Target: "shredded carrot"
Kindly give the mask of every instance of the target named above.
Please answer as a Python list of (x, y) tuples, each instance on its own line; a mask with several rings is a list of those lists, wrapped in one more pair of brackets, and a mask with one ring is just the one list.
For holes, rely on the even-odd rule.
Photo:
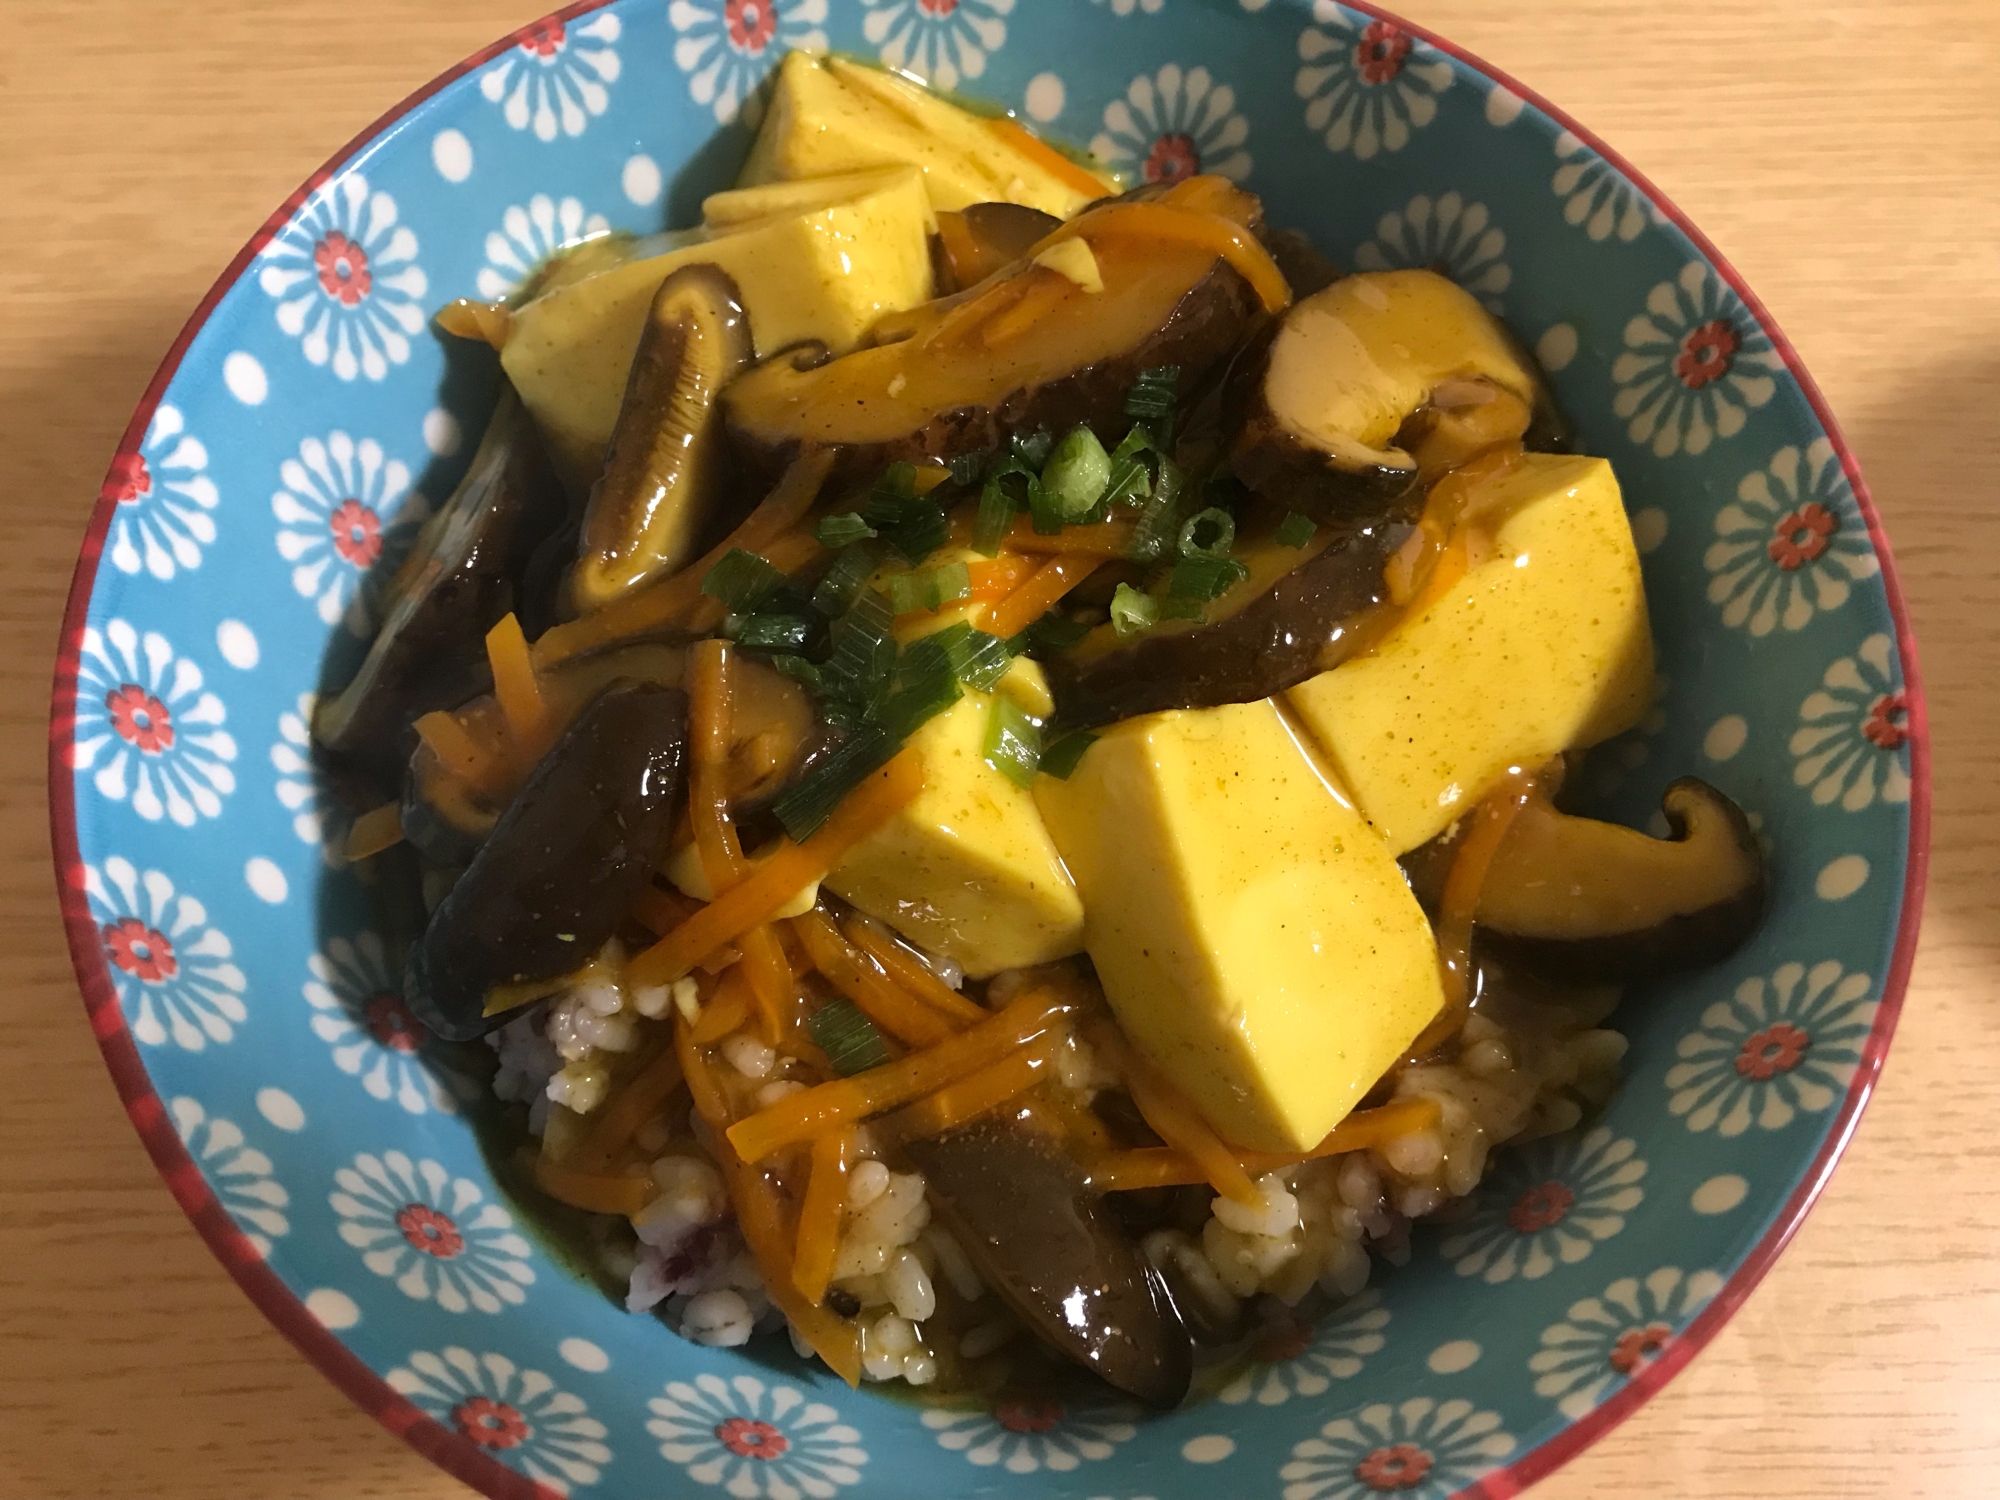
[(581, 1171), (551, 1162), (545, 1157), (537, 1158), (534, 1173), (537, 1186), (560, 1202), (588, 1211), (629, 1216), (639, 1212), (658, 1195), (658, 1188), (649, 1176), (613, 1175)]
[(620, 1085), (599, 1111), (587, 1136), (572, 1158), (572, 1164), (581, 1171), (606, 1169), (641, 1126), (657, 1115), (682, 1081), (682, 1069), (668, 1033), (660, 1031), (661, 1046), (656, 1054)]
[(1534, 772), (1512, 767), (1499, 786), (1485, 797), (1473, 811), (1445, 881), (1434, 926), (1444, 998), (1443, 1008), (1412, 1044), (1406, 1060), (1420, 1058), (1457, 1033), (1463, 1025), (1470, 1005), (1472, 931), (1481, 889), (1506, 834), (1524, 804), (1534, 795), (1538, 781)]
[(401, 842), (404, 836), (400, 818), (400, 803), (388, 802), (373, 808), (356, 819), (350, 830), (345, 849), (347, 859), (351, 861), (366, 859)]
[(1105, 559), (1124, 558), (1132, 543), (1134, 528), (1129, 522), (1107, 522), (1065, 527), (1057, 533), (1037, 533), (1028, 518), (1022, 517), (1014, 522), (1004, 537), (1005, 545), (1015, 551), (1034, 554), (1086, 554)]
[[(976, 603), (994, 603), (1006, 598), (1036, 570), (1037, 562), (1025, 557), (1005, 553), (990, 562), (971, 563), (968, 568), (969, 586), (966, 593), (940, 607), (950, 609)], [(927, 608), (898, 615), (896, 623), (902, 625), (936, 614), (937, 610)]]
[(740, 968), (754, 998), (760, 1034), (767, 1045), (779, 1046), (793, 1023), (797, 990), (797, 979), (771, 924), (764, 921), (748, 929), (738, 940), (742, 956)]
[(856, 1132), (852, 1126), (826, 1133), (812, 1143), (810, 1177), (801, 1207), (791, 1280), (794, 1287), (807, 1302), (817, 1305), (824, 1300), (836, 1265), (848, 1176), (856, 1154)]
[(789, 925), (816, 969), (880, 1028), (907, 1046), (924, 1046), (943, 1039), (958, 1029), (932, 1007), (902, 990), (881, 965), (849, 944), (839, 928), (823, 912), (816, 910), (791, 920)]
[(1005, 640), (1024, 630), (1104, 562), (1104, 557), (1074, 551), (1053, 557), (1001, 603), (990, 608), (982, 624), (982, 629)]
[(906, 1139), (918, 1139), (940, 1134), (963, 1125), (1027, 1091), (1049, 1074), (1060, 1039), (1051, 1031), (1023, 1048), (917, 1101), (894, 1117), (890, 1132)]
[(968, 288), (983, 280), (989, 271), (979, 243), (970, 230), (963, 213), (958, 211), (946, 211), (937, 213), (937, 231), (953, 286), (939, 289), (940, 296)]
[(733, 966), (741, 962), (742, 955), (741, 950), (733, 945), (726, 945), (717, 949), (697, 962), (695, 968), (702, 973), (714, 976), (720, 975)]
[(452, 712), (437, 709), (415, 720), (414, 728), (419, 736), (451, 774), (482, 791), (497, 792), (506, 788), (511, 779), (505, 756), (481, 744)]
[[(1376, 1147), (1388, 1141), (1435, 1126), (1442, 1113), (1435, 1099), (1416, 1097), (1351, 1114), (1310, 1151), (1301, 1156), (1264, 1153), (1239, 1153), (1238, 1162), (1245, 1172), (1260, 1175), (1308, 1160)], [(1209, 1177), (1191, 1158), (1170, 1146), (1110, 1152), (1090, 1163), (1088, 1176), (1091, 1186), (1101, 1191), (1120, 1191), (1204, 1183)]]
[(534, 643), (535, 664), (543, 670), (587, 650), (677, 621), (701, 599), (700, 586), (710, 567), (733, 548), (756, 551), (799, 522), (812, 505), (833, 463), (831, 450), (809, 450), (793, 461), (772, 491), (728, 537), (683, 570), (632, 593), (579, 620), (550, 628)]
[(1237, 1159), (1238, 1151), (1223, 1142), (1184, 1093), (1131, 1047), (1118, 1032), (1106, 1025), (1093, 1034), (1093, 1042), (1110, 1057), (1123, 1074), (1129, 1091), (1144, 1120), (1168, 1145), (1197, 1164), (1206, 1180), (1222, 1195), (1240, 1203), (1254, 1204), (1261, 1200), (1256, 1186)]
[(553, 720), (536, 673), (530, 650), (517, 617), (511, 611), (490, 629), (484, 641), (494, 683), (494, 696), (505, 718), (517, 768), (522, 775), (539, 760), (553, 741)]
[(1072, 237), (1141, 238), (1152, 243), (1167, 242), (1186, 244), (1205, 249), (1224, 260), (1247, 281), (1267, 312), (1281, 311), (1292, 300), (1289, 284), (1268, 251), (1244, 227), (1222, 214), (1197, 210), (1178, 203), (1156, 201), (1108, 203), (1067, 222), (1036, 243), (1031, 254)]
[(797, 1331), (828, 1365), (852, 1386), (858, 1386), (861, 1374), (861, 1344), (857, 1326), (798, 1294), (790, 1278), (795, 1262), (796, 1232), (774, 1188), (761, 1171), (745, 1163), (730, 1144), (724, 1129), (729, 1125), (728, 1101), (691, 1029), (682, 1021), (676, 1023), (675, 1044), (697, 1110), (717, 1134), (714, 1153), (735, 1209), (738, 1224), (766, 1286), (767, 1293)]
[(706, 1045), (717, 1041), (742, 1027), (749, 1019), (753, 999), (740, 969), (733, 968), (724, 973), (713, 995), (703, 1003), (692, 1029), (695, 1041)]
[(1112, 190), (1104, 180), (1035, 135), (1011, 118), (999, 117), (988, 120), (988, 126), (1016, 151), (1074, 190), (1094, 199), (1108, 195)]
[(633, 985), (668, 983), (685, 975), (715, 949), (743, 938), (753, 928), (768, 921), (799, 891), (828, 874), (851, 848), (915, 798), (925, 786), (922, 762), (914, 750), (905, 748), (841, 801), (825, 824), (801, 845), (785, 839), (774, 853), (759, 862), (751, 874), (632, 960), (626, 975)]
[(922, 1000), (962, 1026), (985, 1019), (991, 1013), (971, 999), (951, 989), (922, 961), (904, 950), (880, 929), (859, 919), (850, 919), (843, 929), (847, 938), (883, 967), (900, 988)]
[(813, 1139), (825, 1131), (897, 1107), (982, 1068), (1040, 1037), (1072, 1009), (1071, 1003), (1047, 990), (1034, 990), (974, 1027), (895, 1061), (847, 1078), (837, 1079), (791, 1095), (730, 1127), (729, 1141), (746, 1160), (757, 1161), (786, 1146)]

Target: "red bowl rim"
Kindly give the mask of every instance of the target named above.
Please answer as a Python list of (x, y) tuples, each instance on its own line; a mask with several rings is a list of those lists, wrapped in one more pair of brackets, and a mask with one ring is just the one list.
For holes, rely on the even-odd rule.
[[(287, 197), (214, 282), (170, 346), (128, 424), (88, 525), (65, 606), (53, 684), (49, 755), (49, 805), (57, 884), (67, 940), (89, 1020), (126, 1111), (164, 1181), (212, 1252), (276, 1329), (358, 1406), (428, 1459), (492, 1500), (555, 1500), (552, 1491), (486, 1455), (475, 1443), (422, 1413), (346, 1347), (271, 1270), (224, 1210), (178, 1137), (124, 1020), (83, 890), (71, 754), (81, 641), (106, 533), (118, 504), (111, 482), (139, 449), (156, 408), (195, 335), (254, 258), (312, 193), (359, 152), (444, 87), (522, 42), (550, 19), (566, 21), (606, 6), (612, 0), (578, 0), (491, 43), (426, 83), (357, 134)], [(1758, 319), (1833, 445), (1865, 520), (1893, 621), (1907, 699), (1912, 781), (1903, 898), (1896, 941), (1873, 1027), (1825, 1141), (1771, 1226), (1700, 1314), (1617, 1393), (1531, 1450), (1461, 1491), (1456, 1500), (1509, 1500), (1581, 1452), (1645, 1403), (1709, 1343), (1765, 1276), (1824, 1189), (1872, 1094), (1904, 1001), (1917, 943), (1930, 853), (1930, 754), (1927, 710), (1911, 621), (1887, 537), (1856, 458), (1798, 353), (1743, 278), (1681, 210), (1617, 152), (1541, 94), (1447, 40), (1365, 0), (1341, 0), (1445, 53), (1543, 113), (1625, 175), (1693, 244)]]

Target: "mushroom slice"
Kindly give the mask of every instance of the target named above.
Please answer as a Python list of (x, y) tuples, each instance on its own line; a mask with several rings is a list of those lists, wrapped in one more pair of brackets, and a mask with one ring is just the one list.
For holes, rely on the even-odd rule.
[(574, 604), (585, 613), (689, 562), (724, 490), (728, 456), (715, 411), (718, 392), (753, 358), (749, 323), (731, 278), (716, 266), (692, 263), (665, 277), (651, 303), (611, 438), (606, 468), (593, 488), (582, 523), (578, 561), (570, 583)]
[(1389, 599), (1383, 569), (1413, 530), (1416, 508), (1412, 494), (1363, 525), (1322, 526), (1305, 548), (1285, 547), (1267, 529), (1238, 543), (1232, 555), (1249, 569), (1249, 576), (1208, 605), (1202, 621), (1165, 619), (1136, 635), (1121, 639), (1110, 624), (1099, 626), (1047, 666), (1062, 722), (1084, 728), (1161, 710), (1201, 708), (1256, 701), (1338, 665), (1359, 646), (1365, 622)]
[(1661, 802), (1672, 836), (1660, 840), (1619, 825), (1563, 814), (1545, 799), (1530, 800), (1517, 814), (1482, 885), (1476, 919), (1482, 938), (1494, 940), (1502, 955), (1547, 978), (1580, 983), (1618, 982), (1707, 965), (1726, 956), (1746, 939), (1761, 917), (1767, 890), (1763, 852), (1741, 808), (1700, 778), (1682, 777), (1668, 787)]
[(315, 737), (330, 756), (372, 780), (384, 794), (400, 786), (412, 743), (408, 728), (422, 713), (462, 701), (469, 681), (479, 676), (486, 630), (516, 606), (520, 577), (540, 540), (561, 523), (566, 503), (532, 426), (511, 389), (505, 391), (466, 474), (453, 494), (425, 526), (410, 557), (393, 577), (384, 602), (384, 621), (360, 667), (345, 687), (321, 703), (314, 722)]
[(1033, 247), (1062, 223), (1055, 216), (1021, 204), (1002, 202), (974, 203), (959, 211), (939, 212), (935, 245), (934, 276), (941, 294), (967, 289), (1029, 254)]
[(1093, 292), (1055, 268), (1024, 259), (972, 289), (882, 321), (873, 346), (814, 365), (783, 354), (743, 374), (722, 396), (732, 443), (741, 459), (760, 475), (778, 473), (804, 445), (841, 448), (834, 479), (861, 478), (896, 460), (922, 461), (992, 448), (1014, 433), (1090, 424), (1108, 446), (1130, 428), (1123, 401), (1142, 370), (1175, 365), (1182, 394), (1197, 388), (1248, 336), (1263, 304), (1246, 271), (1269, 293), (1283, 281), (1254, 237), (1262, 212), (1253, 196), (1197, 177), (1201, 192), (1187, 198), (1115, 199), (1063, 225), (1035, 249), (1046, 250), (1057, 236), (1085, 238), (1103, 286)]
[(1079, 1170), (1054, 1141), (1019, 1119), (991, 1115), (955, 1132), (907, 1143), (905, 1152), (925, 1177), (930, 1201), (988, 1285), (994, 1287), (1046, 1343), (1128, 1395), (1156, 1408), (1172, 1408), (1187, 1394), (1192, 1372), (1192, 1343), (1165, 1285), (1103, 1200), (1088, 1191)]
[(537, 766), (433, 914), (421, 941), (411, 948), (405, 971), (404, 998), (419, 1019), (447, 1040), (469, 1040), (503, 1023), (506, 1010), (544, 995), (593, 957), (614, 932), (656, 866), (682, 801), (687, 745), (687, 703), (680, 689), (621, 681), (599, 693)]
[[(1265, 344), (1238, 363), (1228, 402), (1234, 471), (1250, 488), (1317, 519), (1378, 507), (1381, 501), (1495, 443), (1521, 438), (1552, 403), (1530, 358), (1474, 297), (1441, 275), (1420, 269), (1349, 275), (1293, 305)], [(1420, 442), (1442, 427), (1430, 453)]]

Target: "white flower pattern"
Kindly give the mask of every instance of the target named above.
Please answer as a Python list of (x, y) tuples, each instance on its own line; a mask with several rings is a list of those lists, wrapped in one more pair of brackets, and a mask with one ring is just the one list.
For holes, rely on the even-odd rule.
[(1837, 658), (1824, 672), (1820, 687), (1801, 702), (1798, 727), (1787, 745), (1794, 758), (1794, 784), (1811, 788), (1811, 801), (1820, 807), (1836, 803), (1849, 812), (1862, 811), (1876, 802), (1906, 804), (1912, 788), (1908, 770), (1909, 704), (1893, 642), (1886, 633), (1866, 637), (1853, 656)]
[(92, 772), (92, 786), (108, 801), (129, 802), (139, 817), (154, 823), (164, 817), (184, 828), (222, 813), (222, 799), (235, 791), (236, 742), (224, 727), (227, 709), (216, 694), (205, 689), (203, 672), (194, 662), (178, 654), (159, 632), (140, 633), (126, 620), (114, 617), (102, 627), (85, 628), (78, 663), (72, 769)]
[(668, 9), (669, 21), (678, 35), (673, 52), (675, 63), (688, 77), (689, 94), (696, 104), (711, 110), (718, 124), (728, 125), (740, 117), (748, 126), (757, 124), (763, 109), (762, 83), (776, 62), (788, 51), (825, 52), (829, 41), (821, 29), (828, 15), (827, 0), (673, 0)]
[(1452, 65), (1435, 50), (1388, 19), (1356, 17), (1332, 0), (1313, 0), (1314, 22), (1300, 34), (1297, 49), (1302, 65), (1294, 77), (1295, 93), (1306, 102), (1305, 121), (1333, 153), (1351, 152), (1359, 161), (1404, 148), (1414, 131), (1430, 124), (1437, 114), (1437, 98), (1453, 83)]
[(1091, 140), (1089, 148), (1094, 155), (1143, 183), (1175, 183), (1200, 173), (1216, 174), (1240, 182), (1250, 173), (1253, 158), (1243, 148), (1249, 134), (1248, 122), (1237, 110), (1234, 88), (1214, 82), (1205, 66), (1185, 70), (1170, 62), (1155, 73), (1134, 78), (1122, 97), (1105, 106), (1102, 131)]
[(1663, 222), (1658, 209), (1624, 175), (1567, 129), (1557, 135), (1554, 150), (1560, 163), (1552, 179), (1553, 192), (1564, 201), (1564, 218), (1569, 225), (1582, 227), (1591, 240), (1601, 241), (1615, 234), (1622, 243), (1635, 240), (1648, 225)]
[(543, 142), (582, 135), (592, 117), (603, 115), (609, 103), (609, 88), (621, 75), (621, 60), (614, 44), (621, 38), (622, 24), (617, 14), (602, 11), (582, 26), (551, 16), (525, 27), (518, 44), (492, 63), (480, 76), (479, 91), (490, 102), (501, 106), (504, 121), (514, 130), (529, 130)]
[(1296, 1343), (1286, 1337), (1287, 1328), (1274, 1329), (1275, 1337), (1253, 1341), (1249, 1356), (1253, 1362), (1219, 1390), (1216, 1399), (1235, 1406), (1253, 1400), (1260, 1406), (1276, 1406), (1296, 1397), (1307, 1398), (1324, 1395), (1333, 1381), (1351, 1379), (1361, 1371), (1366, 1360), (1385, 1346), (1384, 1333), (1391, 1316), (1378, 1289), (1370, 1288), (1339, 1306), (1314, 1329), (1300, 1330)]
[(1092, 4), (1107, 5), (1112, 14), (1119, 17), (1131, 16), (1135, 11), (1150, 15), (1159, 13), (1163, 9), (1164, 0), (1092, 0)]
[(475, 279), (479, 297), (499, 302), (522, 285), (540, 265), (560, 251), (585, 240), (610, 233), (610, 224), (602, 214), (588, 213), (578, 198), (564, 197), (558, 202), (545, 194), (535, 194), (526, 205), (511, 205), (503, 212), (501, 228), (488, 233), (484, 243), (486, 262)]
[(399, 975), (392, 970), (379, 935), (365, 930), (352, 938), (333, 937), (306, 961), (310, 976), (302, 992), (312, 1009), (311, 1030), (330, 1047), (336, 1068), (360, 1081), (365, 1092), (377, 1100), (393, 1101), (410, 1115), (456, 1112), (455, 1092), (469, 1095), (477, 1091), (469, 1080), (442, 1060), (422, 1055), (431, 1033), (403, 1002)]
[(1599, 1125), (1580, 1138), (1567, 1134), (1506, 1154), (1480, 1191), (1477, 1207), (1440, 1245), (1440, 1252), (1460, 1276), (1479, 1276), (1489, 1284), (1540, 1279), (1561, 1265), (1578, 1263), (1625, 1227), (1625, 1216), (1643, 1202), (1647, 1163), (1636, 1155), (1636, 1142)]
[(385, 1375), (386, 1383), (430, 1418), (464, 1436), (490, 1456), (518, 1469), (557, 1495), (568, 1496), (573, 1486), (596, 1484), (612, 1456), (604, 1423), (591, 1416), (583, 1399), (562, 1389), (542, 1371), (522, 1368), (498, 1352), (478, 1354), (458, 1346), (436, 1352), (418, 1351)]
[(183, 1096), (170, 1100), (167, 1107), (179, 1137), (216, 1196), (260, 1258), (268, 1258), (273, 1240), (286, 1236), (291, 1225), (285, 1212), (290, 1202), (287, 1190), (275, 1179), (273, 1163), (265, 1153), (249, 1145), (243, 1131), (229, 1119), (210, 1117), (197, 1100)]
[(1839, 962), (1827, 959), (1810, 967), (1788, 961), (1769, 975), (1744, 978), (1730, 999), (1713, 1003), (1701, 1014), (1700, 1029), (1683, 1036), (1676, 1047), (1677, 1062), (1665, 1074), (1669, 1110), (1696, 1133), (1713, 1130), (1723, 1138), (1740, 1137), (1752, 1128), (1781, 1131), (1802, 1114), (1823, 1113), (1847, 1092), (1878, 1009), (1870, 975), (1846, 971)]
[(353, 381), (358, 374), (376, 382), (410, 358), (412, 338), (424, 329), (425, 315), (420, 302), (428, 290), (428, 279), (416, 260), (419, 242), (411, 228), (398, 222), (398, 207), (389, 193), (371, 190), (364, 174), (350, 170), (318, 186), (262, 252), (258, 285), (277, 302), (276, 320), (283, 333), (300, 341), (301, 350), (313, 366), (329, 366), (340, 381)]
[(1376, 271), (1414, 267), (1440, 270), (1498, 315), (1502, 309), (1502, 296), (1512, 283), (1513, 271), (1505, 259), (1507, 239), (1483, 203), (1466, 203), (1461, 193), (1451, 190), (1434, 199), (1419, 193), (1400, 210), (1389, 211), (1378, 222), (1374, 236), (1354, 251), (1354, 264), (1361, 270)]
[(377, 622), (379, 596), (431, 510), (426, 498), (410, 489), (411, 471), (402, 460), (388, 457), (377, 441), (334, 430), (324, 439), (308, 436), (280, 466), (281, 487), (271, 497), (278, 553), (291, 567), (291, 585), (301, 597), (313, 601), (322, 623), (342, 623), (359, 639), (371, 634)]
[(316, 760), (310, 733), (318, 695), (306, 692), (298, 697), (295, 708), (280, 714), (277, 737), (268, 755), (278, 774), (274, 788), (275, 797), (290, 815), (293, 831), (302, 842), (319, 848), (326, 863), (336, 868), (346, 863), (344, 851), (352, 819)]
[(1649, 444), (1656, 457), (1703, 454), (1717, 438), (1730, 438), (1743, 430), (1749, 409), (1761, 408), (1774, 397), (1783, 360), (1741, 300), (1704, 261), (1690, 261), (1673, 281), (1658, 283), (1647, 296), (1644, 313), (1629, 320), (1624, 331), (1625, 349), (1613, 363), (1614, 409), (1634, 443)]
[(336, 1189), (328, 1199), (340, 1219), (340, 1239), (362, 1253), (362, 1262), (372, 1274), (391, 1279), (406, 1296), (456, 1314), (471, 1308), (490, 1314), (523, 1302), (536, 1275), (527, 1260), (532, 1247), (513, 1227), (511, 1216), (497, 1204), (484, 1202), (481, 1189), (469, 1179), (453, 1177), (440, 1163), (391, 1150), (378, 1157), (364, 1152), (335, 1173)]
[(1795, 444), (1780, 448), (1766, 467), (1751, 472), (1738, 483), (1735, 500), (1718, 510), (1714, 524), (1717, 537), (1704, 554), (1710, 602), (1721, 605), (1723, 624), (1762, 638), (1781, 626), (1786, 632), (1802, 630), (1819, 613), (1840, 608), (1850, 598), (1852, 583), (1876, 577), (1880, 566), (1850, 482), (1830, 440), (1821, 436), (1801, 451)]
[(690, 1382), (670, 1381), (649, 1403), (648, 1431), (660, 1440), (659, 1453), (698, 1484), (721, 1488), (736, 1500), (797, 1500), (802, 1495), (827, 1500), (839, 1490), (859, 1483), (868, 1457), (857, 1430), (843, 1421), (833, 1406), (812, 1400), (795, 1386), (742, 1374), (727, 1380), (705, 1372)]
[(1064, 1473), (1077, 1469), (1083, 1462), (1105, 1460), (1136, 1434), (1136, 1411), (1125, 1403), (1089, 1398), (1065, 1400), (1036, 1390), (1008, 1390), (995, 1397), (990, 1406), (973, 1409), (931, 1408), (922, 1413), (922, 1424), (936, 1433), (938, 1443), (979, 1467), (998, 1466), (1016, 1475), (1039, 1472)]
[(1015, 0), (864, 0), (863, 34), (870, 45), (877, 46), (881, 62), (890, 69), (907, 70), (940, 89), (950, 90), (983, 74), (988, 56), (1004, 47), (1007, 34), (1006, 17), (1014, 10)]
[(171, 878), (159, 870), (140, 871), (127, 859), (113, 855), (101, 865), (84, 867), (83, 884), (120, 1004), (135, 1037), (146, 1046), (170, 1044), (190, 1053), (229, 1043), (249, 1015), (243, 998), (248, 986), (227, 936), (209, 923), (204, 905), (192, 895), (177, 891)]
[(164, 402), (156, 408), (139, 451), (116, 458), (102, 493), (119, 504), (108, 530), (106, 556), (119, 571), (132, 576), (143, 570), (162, 581), (172, 579), (178, 570), (199, 568), (203, 547), (213, 543), (217, 534), (213, 514), (220, 500), (217, 486), (207, 473), (208, 455), (204, 444), (186, 431), (185, 418), (178, 408)]
[(1326, 1423), (1317, 1436), (1294, 1445), (1291, 1461), (1280, 1470), (1284, 1500), (1363, 1500), (1386, 1491), (1405, 1495), (1411, 1500), (1441, 1500), (1459, 1493), (1509, 1456), (1516, 1446), (1498, 1414), (1459, 1398), (1440, 1403), (1428, 1397), (1414, 1397), (1395, 1405), (1376, 1403)]
[(1664, 1267), (1643, 1278), (1625, 1277), (1612, 1282), (1601, 1295), (1580, 1300), (1569, 1307), (1565, 1320), (1551, 1325), (1540, 1334), (1540, 1349), (1528, 1360), (1536, 1394), (1555, 1401), (1559, 1412), (1572, 1420), (1580, 1419), (1617, 1386), (1657, 1359), (1680, 1329), (1720, 1290), (1724, 1279), (1710, 1270), (1686, 1274), (1674, 1267)]

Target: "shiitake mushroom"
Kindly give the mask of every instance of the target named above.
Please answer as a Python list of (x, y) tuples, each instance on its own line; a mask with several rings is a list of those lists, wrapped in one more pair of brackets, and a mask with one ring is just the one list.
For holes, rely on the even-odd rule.
[(1016, 1118), (994, 1113), (956, 1131), (906, 1143), (905, 1151), (925, 1177), (931, 1208), (956, 1237), (981, 1275), (1044, 1342), (1126, 1394), (1156, 1408), (1171, 1408), (1185, 1397), (1192, 1377), (1192, 1343), (1164, 1283), (1102, 1198), (1088, 1191), (1078, 1167), (1057, 1143)]
[(1061, 221), (1051, 214), (1023, 205), (1003, 201), (968, 204), (963, 210), (938, 212), (938, 231), (932, 242), (934, 279), (941, 295), (963, 291), (1027, 255), (1034, 245), (1060, 226)]
[(393, 579), (385, 599), (383, 623), (359, 669), (343, 689), (322, 701), (312, 726), (318, 743), (334, 760), (371, 781), (380, 796), (399, 788), (414, 738), (409, 727), (423, 713), (462, 701), (483, 670), (483, 640), (488, 628), (516, 607), (520, 579), (533, 549), (562, 519), (566, 503), (532, 424), (510, 388), (503, 395), (462, 482), (424, 528), (414, 551)]
[(445, 1040), (469, 1040), (505, 1022), (505, 1010), (487, 1013), (499, 1001), (536, 999), (539, 987), (582, 968), (613, 934), (660, 858), (683, 798), (687, 742), (687, 700), (680, 688), (620, 680), (593, 698), (523, 784), (431, 917), (422, 937), (409, 951), (404, 978), (404, 998), (417, 1018)]

